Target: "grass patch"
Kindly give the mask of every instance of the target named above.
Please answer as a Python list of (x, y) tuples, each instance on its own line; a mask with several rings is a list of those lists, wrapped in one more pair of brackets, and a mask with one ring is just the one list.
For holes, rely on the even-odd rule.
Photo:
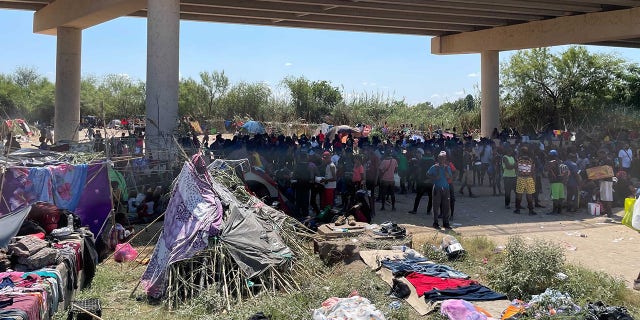
[[(275, 319), (310, 319), (312, 309), (319, 308), (324, 300), (332, 296), (345, 297), (355, 290), (376, 305), (388, 319), (399, 320), (427, 319), (432, 320), (445, 320), (438, 312), (422, 318), (407, 304), (403, 302), (399, 309), (392, 310), (388, 305), (394, 300), (387, 296), (390, 287), (359, 261), (349, 265), (325, 266), (315, 255), (302, 263), (320, 275), (316, 278), (299, 279), (302, 291), (291, 294), (261, 294), (234, 307), (231, 311), (224, 312), (220, 292), (208, 291), (177, 310), (168, 311), (163, 305), (151, 305), (144, 299), (129, 298), (130, 293), (138, 282), (145, 268), (134, 263), (117, 264), (113, 260), (99, 265), (92, 287), (79, 293), (76, 299), (98, 298), (102, 301), (104, 319), (160, 320), (167, 319), (217, 319), (244, 320), (254, 313), (261, 311)], [(602, 301), (610, 305), (626, 306), (637, 318), (640, 314), (640, 295), (625, 287), (624, 282), (605, 273), (592, 271), (580, 266), (565, 265), (563, 260), (557, 259), (559, 245), (535, 243), (524, 244), (515, 239), (500, 253), (495, 252), (496, 244), (485, 237), (458, 237), (467, 253), (458, 259), (450, 260), (441, 252), (433, 250), (433, 246), (439, 246), (443, 235), (428, 240), (422, 247), (416, 249), (433, 260), (454, 267), (498, 291), (503, 291), (488, 280), (502, 277), (504, 282), (515, 288), (527, 288), (532, 287), (522, 279), (535, 279), (528, 276), (518, 277), (510, 276), (511, 272), (522, 272), (527, 268), (547, 275), (539, 280), (549, 282), (551, 287), (570, 295), (578, 305), (584, 306), (589, 301)], [(560, 272), (567, 274), (568, 278), (563, 281), (555, 278), (556, 267), (549, 266), (542, 258), (551, 254), (545, 250), (553, 252), (554, 265), (561, 266)], [(66, 314), (59, 312), (55, 319), (59, 320), (66, 319)], [(531, 295), (546, 290), (540, 286), (539, 292), (530, 291)], [(137, 297), (142, 297), (142, 291), (138, 288)], [(512, 271), (506, 266), (513, 266)]]

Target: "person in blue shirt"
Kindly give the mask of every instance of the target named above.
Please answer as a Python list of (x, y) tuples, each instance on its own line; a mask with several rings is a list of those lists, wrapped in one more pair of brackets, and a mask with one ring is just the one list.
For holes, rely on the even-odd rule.
[(451, 169), (447, 164), (447, 153), (443, 151), (438, 154), (437, 161), (427, 172), (428, 176), (433, 180), (433, 190), (432, 194), (433, 200), (433, 208), (434, 218), (433, 227), (437, 229), (440, 228), (437, 216), (442, 215), (443, 226), (447, 229), (451, 229), (449, 222), (450, 204), (450, 196), (448, 180), (452, 177), (452, 173)]

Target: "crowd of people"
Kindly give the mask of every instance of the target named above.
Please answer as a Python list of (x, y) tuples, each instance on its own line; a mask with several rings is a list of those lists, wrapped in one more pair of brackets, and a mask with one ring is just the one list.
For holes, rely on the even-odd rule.
[[(539, 208), (549, 206), (547, 214), (559, 214), (563, 212), (575, 212), (590, 202), (601, 202), (604, 214), (611, 216), (613, 207), (622, 205), (626, 197), (634, 197), (637, 190), (630, 179), (640, 177), (637, 162), (640, 152), (630, 144), (635, 133), (624, 133), (626, 140), (616, 140), (609, 136), (577, 139), (570, 142), (560, 136), (555, 142), (545, 138), (528, 141), (519, 135), (515, 136), (504, 130), (492, 139), (484, 138), (477, 140), (466, 134), (460, 135), (438, 131), (425, 137), (424, 141), (410, 139), (412, 135), (402, 130), (384, 139), (378, 136), (359, 138), (348, 132), (339, 133), (332, 137), (326, 137), (321, 133), (314, 136), (289, 136), (270, 134), (248, 136), (236, 135), (230, 140), (218, 135), (209, 142), (208, 136), (198, 144), (207, 150), (227, 155), (238, 149), (244, 149), (253, 166), (261, 168), (276, 177), (281, 187), (291, 193), (297, 217), (302, 219), (310, 214), (317, 215), (326, 207), (338, 204), (347, 210), (352, 204), (358, 190), (368, 190), (371, 200), (369, 204), (372, 216), (376, 211), (396, 210), (396, 193), (415, 193), (413, 208), (409, 213), (417, 214), (422, 196), (428, 196), (427, 214), (433, 214), (433, 226), (439, 228), (441, 218), (443, 227), (450, 228), (449, 218), (454, 215), (456, 194), (475, 197), (474, 188), (485, 185), (491, 188), (493, 196), (504, 196), (504, 207), (518, 214), (526, 208), (530, 215), (538, 214)], [(597, 180), (588, 180), (586, 168), (609, 164), (614, 169), (615, 177)], [(542, 184), (547, 179), (549, 184), (551, 203), (541, 201)]]

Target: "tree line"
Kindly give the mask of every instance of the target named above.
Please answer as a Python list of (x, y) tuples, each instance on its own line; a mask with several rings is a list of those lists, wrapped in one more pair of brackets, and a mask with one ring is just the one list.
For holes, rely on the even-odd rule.
[[(391, 126), (405, 124), (424, 130), (430, 126), (467, 129), (480, 128), (480, 96), (479, 91), (434, 107), (429, 101), (411, 105), (403, 99), (379, 93), (345, 93), (343, 89), (326, 80), (311, 80), (304, 77), (286, 77), (278, 85), (282, 90), (275, 93), (273, 88), (262, 82), (232, 82), (223, 71), (202, 71), (197, 78), (187, 77), (179, 80), (179, 114), (202, 120), (225, 119), (252, 119), (261, 121), (348, 124), (363, 123), (381, 125), (386, 122)], [(640, 66), (611, 54), (593, 53), (581, 46), (573, 46), (554, 54), (547, 48), (518, 51), (501, 65), (501, 124), (506, 127), (517, 127), (522, 131), (590, 127), (615, 124), (628, 127), (637, 127), (640, 123)], [(81, 79), (81, 115), (103, 116), (108, 120), (145, 114), (145, 83), (121, 74), (110, 74), (100, 77), (88, 74)], [(4, 111), (3, 118), (21, 117), (31, 121), (52, 122), (54, 111), (55, 85), (34, 68), (18, 67), (12, 74), (0, 74), (0, 107)]]

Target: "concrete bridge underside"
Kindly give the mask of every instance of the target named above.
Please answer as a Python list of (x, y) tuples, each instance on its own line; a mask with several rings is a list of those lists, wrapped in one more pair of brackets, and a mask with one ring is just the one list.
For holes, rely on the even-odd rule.
[(121, 16), (147, 17), (148, 23), (146, 114), (158, 127), (148, 126), (148, 136), (168, 135), (174, 130), (177, 117), (179, 54), (179, 19), (189, 20), (273, 26), (431, 36), (431, 53), (439, 54), (481, 53), (482, 135), (489, 136), (494, 127), (499, 127), (499, 51), (569, 44), (589, 44), (640, 48), (640, 0), (375, 0), (0, 0), (0, 8), (30, 10), (34, 11), (33, 32), (57, 35), (56, 99), (55, 126), (57, 140), (78, 139), (76, 127), (79, 123), (82, 30)]

